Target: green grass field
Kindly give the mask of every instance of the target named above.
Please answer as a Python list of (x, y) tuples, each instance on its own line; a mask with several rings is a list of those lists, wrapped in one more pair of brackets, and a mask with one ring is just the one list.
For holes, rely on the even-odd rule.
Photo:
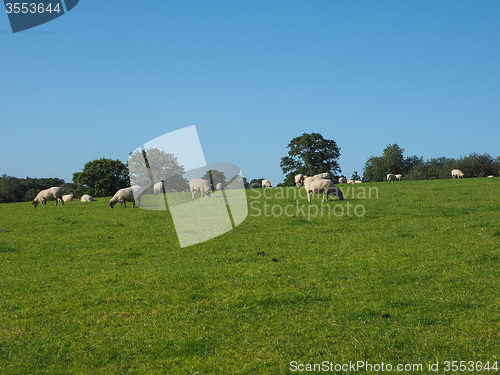
[[(489, 362), (500, 361), (500, 194), (500, 179), (445, 180), (342, 185), (346, 199), (340, 203), (335, 197), (324, 205), (337, 210), (308, 216), (307, 198), (296, 198), (298, 188), (247, 191), (250, 216), (234, 230), (206, 242), (181, 249), (168, 212), (106, 206), (110, 198), (88, 203), (76, 201), (55, 207), (53, 202), (34, 208), (28, 203), (0, 204), (0, 374), (141, 374), (150, 373), (183, 374), (293, 374), (292, 362), (305, 365), (327, 361), (336, 364), (364, 361), (374, 364), (422, 364), (425, 374), (429, 363), (440, 362), (439, 373), (443, 373), (446, 360)], [(349, 205), (365, 215), (337, 215)], [(320, 196), (314, 196), (312, 204), (320, 209)]]

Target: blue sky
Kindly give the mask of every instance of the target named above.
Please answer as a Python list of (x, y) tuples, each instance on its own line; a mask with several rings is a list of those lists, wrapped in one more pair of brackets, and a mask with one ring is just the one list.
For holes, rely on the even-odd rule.
[(86, 162), (103, 157), (126, 161), (128, 153), (151, 139), (187, 126), (196, 125), (207, 161), (237, 164), (248, 179), (266, 177), (275, 185), (283, 180), (280, 162), (291, 139), (304, 133), (316, 132), (336, 141), (341, 149), (340, 167), (348, 177), (356, 170), (360, 175), (369, 156), (379, 156), (388, 144), (395, 143), (404, 148), (406, 156), (439, 157), (459, 157), (474, 152), (500, 156), (500, 1), (442, 1), (188, 1), (109, 2), (85, 0), (64, 16), (36, 28), (12, 34), (5, 11), (0, 16), (0, 143), (0, 173), (20, 177), (58, 177), (70, 181), (74, 172), (81, 171)]

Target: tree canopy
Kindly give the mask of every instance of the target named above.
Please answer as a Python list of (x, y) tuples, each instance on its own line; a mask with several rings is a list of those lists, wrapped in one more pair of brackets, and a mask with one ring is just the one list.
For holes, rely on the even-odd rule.
[(396, 144), (389, 144), (384, 150), (382, 156), (369, 158), (365, 165), (364, 176), (363, 176), (366, 181), (383, 181), (385, 176), (389, 173), (398, 174), (406, 174), (408, 171), (403, 154), (404, 150)]
[(310, 176), (325, 172), (328, 172), (335, 177), (341, 170), (338, 161), (340, 154), (340, 150), (335, 141), (326, 139), (319, 133), (304, 133), (300, 136), (292, 139), (288, 145), (289, 150), (288, 155), (282, 158), (280, 165), (285, 175), (284, 186), (295, 186), (294, 176), (298, 174), (304, 174)]
[(251, 188), (258, 188), (262, 187), (262, 180), (265, 178), (258, 178), (256, 179), (252, 179), (249, 184), (248, 187)]
[(432, 158), (426, 161), (421, 157), (414, 156), (406, 157), (403, 156), (404, 150), (396, 144), (386, 146), (382, 156), (374, 157), (370, 157), (365, 164), (364, 173), (364, 180), (368, 182), (375, 181), (384, 181), (387, 173), (400, 173), (404, 175), (405, 180), (415, 180), (430, 179), (451, 178), (451, 169), (458, 169), (462, 170), (466, 177), (485, 177), (489, 175), (499, 176), (500, 162), (487, 154), (480, 155), (475, 153), (456, 159), (444, 157)]
[(75, 185), (75, 193), (78, 195), (88, 194), (92, 196), (99, 197), (111, 196), (115, 194), (118, 189), (126, 187), (130, 185), (128, 171), (124, 163), (119, 160), (113, 160), (105, 158), (99, 159), (87, 162), (84, 167), (82, 172), (77, 172), (73, 174), (73, 182)]
[(164, 152), (156, 147), (141, 151), (137, 150), (130, 154), (128, 161), (128, 165), (132, 184), (147, 188), (153, 184), (161, 181), (165, 181), (165, 188), (167, 192), (178, 191), (183, 191), (188, 188), (188, 183), (183, 176), (185, 172), (184, 166), (179, 165), (177, 158), (173, 154)]
[(18, 202), (25, 201), (29, 201), (33, 200), (39, 191), (52, 187), (57, 186), (61, 187), (65, 193), (74, 188), (73, 184), (64, 182), (64, 180), (57, 178), (32, 178), (28, 177), (24, 178), (20, 178), (9, 176), (3, 174), (0, 178), (0, 203)]
[(207, 171), (203, 177), (202, 175), (202, 179), (209, 181), (214, 191), (218, 183), (222, 183), (222, 186), (226, 186), (227, 184), (226, 178), (224, 172), (216, 170), (217, 169), (214, 169)]

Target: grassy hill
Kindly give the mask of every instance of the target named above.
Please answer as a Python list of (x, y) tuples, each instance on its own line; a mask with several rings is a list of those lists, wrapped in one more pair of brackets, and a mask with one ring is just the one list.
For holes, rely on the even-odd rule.
[(476, 179), (421, 181), (343, 185), (345, 201), (332, 199), (321, 208), (320, 197), (315, 195), (311, 206), (300, 188), (248, 190), (249, 216), (237, 229), (203, 243), (180, 249), (169, 212), (106, 206), (109, 198), (87, 203), (76, 201), (55, 207), (53, 201), (33, 209), (29, 203), (0, 204), (0, 374), (66, 373), (271, 374), (294, 373), (294, 366), (327, 362), (335, 364), (363, 361), (373, 364), (422, 364), (425, 371), (429, 363), (439, 362), (441, 371), (446, 360), (493, 362), (500, 360), (500, 278), (499, 274), (500, 222), (500, 179)]

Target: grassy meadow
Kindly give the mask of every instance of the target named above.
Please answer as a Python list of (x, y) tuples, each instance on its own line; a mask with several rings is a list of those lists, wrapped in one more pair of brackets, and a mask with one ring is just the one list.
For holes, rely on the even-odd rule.
[(444, 360), (488, 362), (500, 361), (500, 178), (393, 182), (341, 186), (347, 199), (340, 202), (334, 197), (324, 204), (323, 216), (319, 195), (313, 196), (314, 216), (299, 188), (248, 190), (249, 216), (237, 228), (211, 240), (181, 249), (168, 211), (150, 211), (131, 207), (108, 209), (109, 197), (86, 203), (75, 201), (56, 207), (53, 201), (33, 209), (30, 203), (0, 204), (0, 374), (285, 374), (296, 373), (289, 363), (311, 364), (326, 361), (336, 364), (364, 361), (374, 364), (423, 364), (424, 374), (429, 362), (440, 362), (439, 373), (444, 373)]

